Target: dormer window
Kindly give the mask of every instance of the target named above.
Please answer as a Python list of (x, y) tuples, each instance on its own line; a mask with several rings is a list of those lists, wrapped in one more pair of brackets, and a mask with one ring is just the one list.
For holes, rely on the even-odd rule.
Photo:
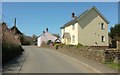
[(104, 23), (101, 23), (101, 29), (104, 30), (105, 30), (105, 28)]
[(74, 30), (75, 29), (75, 25), (73, 24), (72, 26), (72, 30)]

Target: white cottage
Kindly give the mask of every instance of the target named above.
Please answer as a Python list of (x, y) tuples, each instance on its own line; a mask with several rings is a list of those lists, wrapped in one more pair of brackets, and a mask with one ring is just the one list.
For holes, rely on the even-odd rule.
[(43, 34), (38, 37), (37, 40), (37, 46), (39, 46), (40, 47), (42, 43), (43, 42), (47, 43), (49, 39), (50, 40), (53, 42), (57, 39), (57, 37), (53, 35), (49, 32), (48, 33), (48, 29), (47, 27), (46, 31), (47, 32), (43, 31)]

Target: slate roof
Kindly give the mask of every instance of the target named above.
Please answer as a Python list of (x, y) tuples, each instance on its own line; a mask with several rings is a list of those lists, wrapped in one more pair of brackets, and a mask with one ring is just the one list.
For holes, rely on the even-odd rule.
[(77, 22), (79, 21), (77, 20), (79, 20), (83, 17), (93, 9), (95, 9), (98, 14), (105, 20), (108, 25), (109, 23), (109, 22), (102, 14), (94, 5), (92, 8), (87, 10), (78, 16), (76, 16), (76, 18), (70, 21), (63, 25), (60, 29), (64, 28), (68, 26)]

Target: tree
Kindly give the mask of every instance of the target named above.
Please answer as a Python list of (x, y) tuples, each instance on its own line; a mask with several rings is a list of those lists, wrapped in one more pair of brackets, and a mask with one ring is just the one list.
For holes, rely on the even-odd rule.
[(37, 39), (38, 35), (37, 37), (34, 33), (32, 36), (33, 44), (36, 45), (37, 45)]
[(31, 45), (32, 43), (32, 37), (24, 35), (23, 36), (21, 42), (22, 45)]
[(34, 34), (32, 35), (33, 41), (36, 41), (37, 40), (37, 36)]
[(109, 34), (111, 38), (117, 41), (117, 40), (120, 41), (120, 24), (116, 24), (115, 26), (110, 28), (110, 33)]

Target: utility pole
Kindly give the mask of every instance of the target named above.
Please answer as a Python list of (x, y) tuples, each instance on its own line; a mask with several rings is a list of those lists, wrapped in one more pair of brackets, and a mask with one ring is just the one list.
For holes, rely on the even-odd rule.
[(15, 17), (14, 24), (14, 35), (16, 31), (16, 29), (15, 31), (16, 27), (16, 19)]
[(14, 21), (14, 25), (16, 28), (16, 17)]

